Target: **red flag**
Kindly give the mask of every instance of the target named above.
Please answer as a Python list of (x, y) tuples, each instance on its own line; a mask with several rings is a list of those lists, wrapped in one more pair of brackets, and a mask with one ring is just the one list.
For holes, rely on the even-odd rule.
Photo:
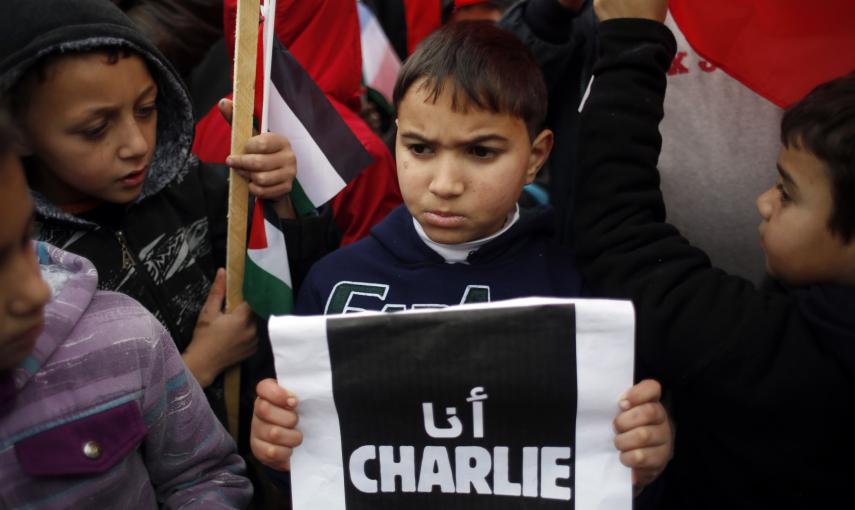
[(781, 107), (786, 107), (797, 101), (817, 85), (855, 70), (855, 0), (820, 0), (816, 1), (794, 0), (671, 0), (670, 7), (672, 16), (696, 52), (760, 95)]

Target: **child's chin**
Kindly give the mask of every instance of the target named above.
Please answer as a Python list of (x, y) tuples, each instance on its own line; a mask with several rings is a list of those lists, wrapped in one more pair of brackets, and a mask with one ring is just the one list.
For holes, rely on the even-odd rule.
[(110, 203), (117, 205), (127, 205), (135, 201), (142, 193), (143, 186), (141, 184), (139, 187), (132, 190), (123, 190), (103, 198), (104, 201)]

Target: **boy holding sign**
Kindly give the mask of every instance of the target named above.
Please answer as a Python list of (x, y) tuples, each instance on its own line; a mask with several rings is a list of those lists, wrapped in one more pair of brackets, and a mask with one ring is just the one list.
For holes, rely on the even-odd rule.
[[(424, 41), (400, 71), (394, 94), (398, 113), (397, 163), (404, 204), (373, 229), (370, 237), (329, 255), (312, 269), (298, 296), (297, 311), (302, 314), (328, 314), (364, 310), (394, 311), (535, 296), (576, 297), (582, 292), (570, 250), (551, 244), (551, 213), (545, 209), (520, 210), (516, 203), (524, 185), (532, 181), (552, 148), (552, 132), (542, 127), (546, 111), (546, 89), (537, 65), (516, 37), (488, 23), (454, 23), (443, 28)], [(659, 384), (648, 380), (634, 387), (620, 405), (625, 411), (617, 418), (617, 444), (625, 464), (632, 467), (637, 485), (642, 486), (657, 476), (670, 457), (671, 436), (666, 414), (659, 400)], [(291, 450), (302, 438), (296, 428), (296, 399), (270, 379), (259, 384), (251, 440), (256, 457), (276, 469), (288, 469)]]

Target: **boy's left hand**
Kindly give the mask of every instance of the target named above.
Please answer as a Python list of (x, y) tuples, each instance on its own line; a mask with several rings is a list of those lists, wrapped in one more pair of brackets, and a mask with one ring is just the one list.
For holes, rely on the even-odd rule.
[(661, 385), (655, 380), (647, 379), (633, 386), (622, 396), (619, 405), (622, 410), (614, 420), (614, 425), (616, 432), (615, 445), (621, 453), (619, 458), (623, 464), (632, 469), (633, 488), (638, 492), (658, 477), (671, 458), (673, 450), (673, 439), (671, 426), (666, 409), (661, 403)]
[[(296, 175), (296, 157), (287, 138), (275, 133), (262, 133), (254, 136), (247, 141), (243, 155), (230, 155), (226, 160), (226, 164), (247, 180), (250, 193), (258, 197), (276, 202), (285, 199), (290, 192)], [(220, 111), (230, 123), (233, 105), (232, 101), (224, 99), (219, 104)]]

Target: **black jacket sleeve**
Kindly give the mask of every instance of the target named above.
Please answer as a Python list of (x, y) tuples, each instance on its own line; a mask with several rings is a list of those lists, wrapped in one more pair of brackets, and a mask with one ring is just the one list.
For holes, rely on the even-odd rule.
[[(519, 2), (508, 10), (498, 24), (517, 36), (531, 52), (544, 74), (547, 86), (550, 91), (557, 87), (567, 87), (567, 76), (572, 76), (580, 82), (590, 74), (581, 71), (585, 68), (590, 69), (595, 26), (596, 22), (591, 7), (591, 2), (587, 2), (578, 13), (572, 13), (560, 5), (557, 0), (531, 0), (527, 2)], [(574, 73), (568, 73), (572, 68), (578, 68)]]
[(306, 217), (290, 220), (282, 220), (282, 225), (285, 236), (294, 293), (296, 297), (306, 276), (313, 265), (325, 255), (338, 248), (341, 240), (341, 235), (334, 220), (331, 207), (324, 207), (319, 215)]

